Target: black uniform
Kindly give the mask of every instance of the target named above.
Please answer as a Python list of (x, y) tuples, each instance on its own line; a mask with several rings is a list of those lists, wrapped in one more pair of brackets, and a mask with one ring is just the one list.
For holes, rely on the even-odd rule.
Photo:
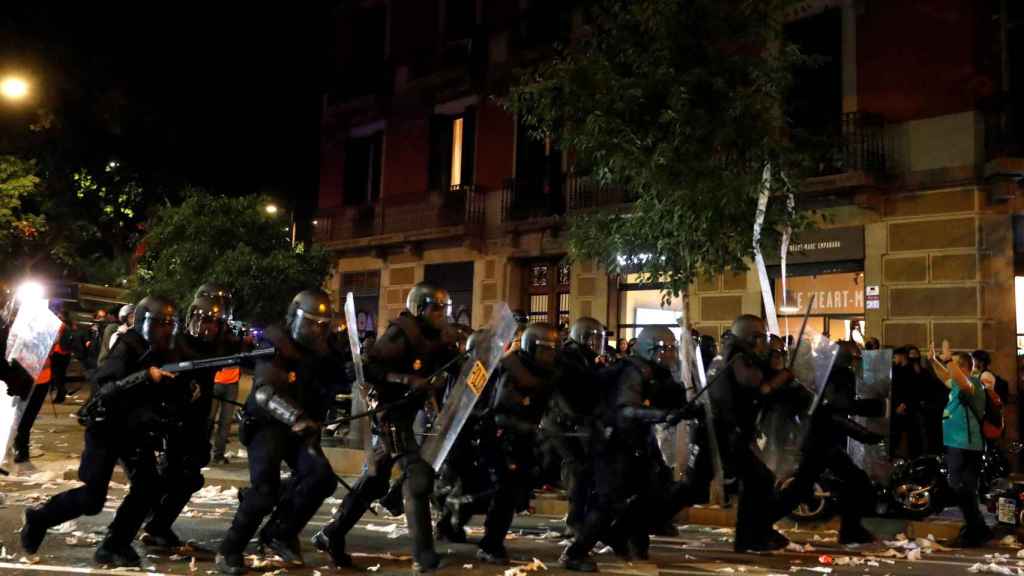
[(484, 441), (493, 446), (487, 453), (495, 483), (495, 492), (490, 501), (484, 524), (485, 533), (479, 545), (484, 552), (499, 558), (506, 557), (504, 541), (516, 513), (527, 508), (532, 491), (534, 471), (536, 467), (537, 430), (555, 388), (557, 377), (553, 371), (543, 369), (521, 349), (502, 357), (492, 377), (494, 386), (490, 412), (493, 437)]
[[(179, 378), (179, 384), (186, 386), (191, 396), (188, 403), (182, 406), (178, 418), (180, 425), (174, 434), (168, 435), (164, 440), (158, 464), (161, 482), (161, 492), (151, 518), (144, 528), (146, 532), (153, 535), (166, 537), (171, 534), (171, 527), (188, 503), (192, 495), (203, 487), (205, 481), (201, 469), (209, 464), (211, 451), (210, 436), (210, 417), (213, 398), (215, 368), (184, 373)], [(225, 334), (215, 342), (209, 343), (185, 334), (178, 334), (175, 348), (181, 360), (194, 360), (241, 353), (241, 340)]]
[[(336, 357), (329, 354), (319, 355), (300, 347), (284, 332), (275, 327), (268, 330), (266, 336), (278, 352), (271, 361), (256, 364), (253, 392), (247, 399), (241, 439), (248, 449), (250, 482), (220, 549), (222, 554), (241, 554), (268, 514), (274, 513), (261, 533), (261, 541), (292, 543), (326, 498), (333, 494), (337, 485), (337, 479), (321, 448), (318, 433), (301, 436), (272, 414), (257, 401), (257, 392), (266, 387), (300, 409), (305, 418), (319, 423), (323, 422), (334, 395), (335, 387), (344, 370)], [(288, 490), (282, 494), (280, 472), (282, 461), (293, 471)]]
[(728, 488), (735, 488), (735, 480), (741, 484), (734, 546), (738, 552), (761, 546), (778, 537), (772, 530), (773, 518), (777, 517), (779, 507), (774, 490), (774, 475), (755, 452), (753, 445), (757, 432), (758, 415), (766, 400), (760, 387), (769, 380), (769, 368), (752, 354), (742, 351), (735, 345), (728, 349), (725, 356), (716, 358), (709, 371), (709, 381), (721, 379), (708, 389), (712, 401), (714, 426), (717, 435), (723, 468), (723, 476)]
[(689, 502), (688, 486), (682, 482), (673, 483), (667, 491), (662, 489), (656, 444), (653, 440), (653, 423), (677, 421), (685, 404), (684, 390), (664, 367), (638, 357), (630, 357), (610, 367), (614, 383), (607, 392), (600, 429), (592, 432), (590, 445), (594, 470), (594, 491), (588, 506), (585, 520), (573, 543), (565, 552), (565, 558), (584, 559), (599, 539), (612, 545), (620, 555), (638, 554), (641, 558), (646, 557), (649, 544), (648, 527), (674, 515)]
[(545, 440), (559, 457), (562, 486), (568, 494), (569, 508), (566, 524), (571, 530), (576, 531), (585, 518), (586, 504), (593, 486), (593, 473), (587, 439), (564, 434), (585, 434), (592, 428), (591, 424), (601, 395), (598, 374), (597, 355), (585, 346), (571, 340), (563, 346), (560, 365), (561, 373), (559, 384), (543, 422), (543, 428), (553, 433)]
[(94, 390), (104, 393), (105, 419), (101, 422), (87, 422), (78, 476), (84, 485), (55, 495), (40, 508), (26, 510), (27, 525), (23, 531), (23, 543), (35, 540), (36, 533), (83, 515), (96, 515), (102, 511), (115, 464), (121, 463), (129, 478), (134, 496), (122, 503), (109, 527), (105, 544), (114, 549), (128, 547), (154, 504), (159, 484), (156, 466), (155, 450), (170, 423), (168, 406), (178, 405), (185, 400), (184, 392), (174, 380), (154, 384), (147, 381), (145, 370), (173, 360), (169, 353), (153, 354), (146, 342), (137, 331), (128, 331), (120, 337), (104, 363), (94, 374)]
[(824, 396), (810, 423), (802, 450), (802, 458), (792, 480), (780, 494), (780, 508), (777, 519), (793, 510), (813, 488), (814, 483), (827, 468), (840, 482), (839, 502), (841, 518), (840, 542), (853, 543), (872, 539), (860, 523), (865, 511), (872, 509), (874, 492), (868, 475), (852, 461), (846, 451), (849, 437), (868, 443), (878, 443), (882, 438), (849, 419), (848, 415), (880, 416), (885, 406), (855, 398), (856, 380), (854, 372), (850, 368), (836, 366), (831, 372)]
[(433, 543), (429, 502), (434, 482), (434, 469), (421, 457), (413, 425), (423, 402), (423, 396), (412, 395), (409, 384), (393, 381), (395, 375), (430, 376), (455, 356), (455, 351), (442, 337), (441, 333), (407, 312), (403, 312), (377, 341), (369, 352), (365, 372), (366, 381), (372, 386), (380, 405), (399, 404), (376, 416), (376, 432), (378, 439), (374, 443), (374, 473), (363, 472), (331, 521), (320, 532), (328, 539), (330, 550), (336, 561), (344, 554), (344, 538), (373, 502), (387, 493), (392, 468), (397, 463), (403, 468), (403, 485), (404, 507), (413, 545), (413, 556), (416, 563), (426, 567), (435, 566), (438, 560)]

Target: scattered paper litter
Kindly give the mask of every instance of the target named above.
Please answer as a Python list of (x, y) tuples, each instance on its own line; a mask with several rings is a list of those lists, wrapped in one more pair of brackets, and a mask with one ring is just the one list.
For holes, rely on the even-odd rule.
[(1010, 534), (1002, 538), (999, 542), (1001, 546), (1008, 547), (1019, 547), (1021, 546), (1017, 539), (1015, 535)]
[(318, 570), (313, 570), (312, 575), (313, 576), (321, 576), (322, 573)]
[(1024, 558), (1024, 549), (1018, 551), (1016, 557), (1019, 558)]
[(368, 531), (375, 532), (385, 533), (389, 539), (395, 539), (408, 534), (408, 530), (406, 526), (401, 526), (396, 523), (385, 525), (369, 524), (365, 527)]
[(1007, 576), (1020, 576), (1024, 575), (1024, 571), (1019, 568), (1013, 568), (992, 563), (987, 564), (977, 563), (968, 568), (968, 572), (973, 573), (988, 573), (999, 574)]
[(503, 576), (525, 576), (532, 572), (543, 571), (547, 571), (547, 567), (543, 562), (534, 557), (530, 563), (522, 566), (517, 566), (507, 569), (503, 574)]
[(789, 552), (811, 552), (815, 550), (811, 544), (806, 544), (802, 545), (794, 542), (790, 542), (786, 547), (785, 550)]
[(77, 520), (70, 520), (57, 526), (50, 528), (47, 532), (58, 534), (71, 534), (77, 530)]
[(468, 570), (472, 570), (473, 568), (473, 564), (463, 564), (462, 568)]
[(365, 569), (369, 572), (376, 572), (380, 569), (381, 565), (379, 564), (375, 564), (377, 565), (370, 566)]
[(996, 553), (987, 554), (983, 557), (991, 562), (1004, 562), (1009, 560), (1009, 555)]
[(12, 560), (17, 558), (17, 555), (11, 554), (9, 555), (7, 552), (6, 546), (0, 546), (0, 559), (7, 560)]
[(907, 553), (907, 561), (920, 561), (922, 558), (922, 553), (920, 548), (915, 549), (911, 550)]
[(810, 567), (792, 566), (790, 568), (790, 572), (806, 571), (815, 572), (823, 574), (832, 574), (832, 568), (824, 567)]
[(600, 555), (607, 554), (613, 552), (613, 548), (610, 546), (605, 546), (595, 551), (595, 552)]
[(218, 485), (210, 485), (204, 487), (192, 496), (192, 502), (211, 504), (238, 504), (238, 491), (237, 487), (232, 487), (224, 488)]

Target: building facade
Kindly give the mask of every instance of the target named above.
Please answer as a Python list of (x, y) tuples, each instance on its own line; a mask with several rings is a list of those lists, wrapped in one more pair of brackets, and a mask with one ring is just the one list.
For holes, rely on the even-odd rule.
[[(784, 291), (778, 248), (767, 249), (769, 272), (783, 324), (796, 333), (803, 308), (815, 293), (811, 325), (835, 338), (873, 336), (891, 347), (949, 340), (956, 349), (984, 348), (993, 352), (996, 370), (1016, 383), (1019, 345), (1016, 286), (1024, 272), (1024, 201), (1020, 184), (1024, 171), (1020, 109), (1024, 106), (1024, 9), (1012, 0), (820, 0), (804, 2), (787, 15), (786, 36), (809, 53), (823, 56), (824, 65), (800, 73), (789, 104), (790, 117), (830, 141), (815, 160), (820, 173), (803, 184), (797, 204), (817, 211), (819, 228), (792, 241)], [(353, 290), (359, 304), (362, 330), (380, 330), (402, 310), (408, 289), (419, 280), (433, 280), (453, 292), (453, 316), (475, 327), (484, 325), (499, 302), (526, 311), (532, 319), (563, 323), (584, 315), (604, 321), (618, 338), (630, 338), (644, 325), (675, 323), (681, 299), (663, 305), (657, 286), (637, 284), (631, 275), (611, 276), (590, 262), (566, 263), (566, 219), (578, 211), (629, 203), (629, 192), (598, 187), (575, 175), (564, 151), (532, 139), (494, 99), (505, 91), (515, 69), (549, 56), (552, 42), (568, 37), (579, 18), (573, 2), (548, 0), (367, 0), (344, 3), (337, 13), (338, 41), (331, 93), (324, 96), (320, 196), (314, 238), (337, 257), (330, 285), (336, 295)], [(690, 292), (690, 316), (699, 332), (718, 336), (739, 313), (763, 314), (758, 274), (744, 271), (702, 279)]]

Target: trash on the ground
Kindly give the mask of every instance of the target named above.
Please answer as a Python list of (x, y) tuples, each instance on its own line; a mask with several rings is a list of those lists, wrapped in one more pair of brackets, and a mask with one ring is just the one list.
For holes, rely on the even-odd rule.
[(218, 485), (208, 485), (201, 489), (192, 496), (192, 502), (211, 504), (229, 504), (236, 505), (238, 502), (238, 491), (237, 487), (232, 487), (224, 488)]
[(70, 520), (59, 525), (53, 527), (48, 530), (48, 532), (56, 534), (71, 534), (77, 530), (77, 520)]
[(504, 571), (503, 576), (525, 576), (532, 572), (536, 572), (542, 570), (547, 571), (547, 566), (537, 558), (533, 558), (531, 562), (525, 565), (512, 567)]
[(814, 572), (822, 574), (832, 574), (832, 568), (824, 567), (811, 567), (791, 566), (789, 570), (791, 572), (807, 571)]
[(806, 544), (802, 545), (794, 542), (791, 542), (786, 546), (785, 551), (790, 552), (811, 552), (815, 550), (811, 544)]
[(907, 556), (907, 561), (920, 561), (922, 558), (922, 552), (920, 548), (918, 548), (908, 551)]
[(41, 561), (40, 557), (37, 555), (28, 557), (24, 556), (20, 556), (19, 562), (23, 564), (28, 564), (32, 565), (37, 564)]
[(189, 564), (189, 570), (190, 572), (194, 572), (198, 570), (197, 558), (193, 557), (192, 557)]
[(904, 554), (891, 548), (890, 548), (883, 552), (877, 555), (881, 557), (896, 558), (903, 558)]
[(473, 568), (473, 564), (463, 564), (462, 568), (468, 570), (472, 570)]
[(370, 572), (376, 572), (380, 569), (381, 565), (377, 564), (372, 566), (367, 567), (367, 571)]
[(613, 548), (607, 545), (603, 547), (595, 550), (595, 553), (600, 555), (607, 554), (613, 552)]
[(1024, 571), (1019, 568), (1013, 568), (992, 563), (987, 564), (977, 563), (968, 568), (968, 572), (973, 573), (988, 573), (999, 574), (1007, 576), (1020, 576), (1024, 575)]
[(826, 554), (824, 554), (818, 557), (818, 562), (823, 565), (832, 565), (834, 561), (833, 557)]
[(169, 558), (170, 561), (178, 561), (182, 560), (186, 557), (185, 556), (178, 554), (172, 554)]
[(985, 559), (993, 563), (998, 562), (1004, 562), (1009, 560), (1010, 556), (1006, 554), (993, 553), (984, 555)]
[(407, 527), (394, 523), (386, 525), (368, 524), (365, 528), (369, 531), (383, 533), (390, 539), (396, 539), (409, 533)]
[(1006, 547), (1013, 547), (1018, 548), (1022, 545), (1018, 541), (1015, 535), (1010, 534), (1004, 537), (999, 541), (1000, 545)]
[(7, 551), (6, 546), (0, 546), (0, 559), (7, 560), (12, 560), (17, 558), (17, 555), (13, 554), (8, 555)]

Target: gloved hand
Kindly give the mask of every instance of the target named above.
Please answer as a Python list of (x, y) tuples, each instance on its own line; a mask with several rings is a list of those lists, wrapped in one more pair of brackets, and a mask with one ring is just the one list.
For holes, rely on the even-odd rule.
[(307, 417), (301, 417), (291, 426), (292, 431), (308, 441), (309, 440), (317, 438), (320, 432), (320, 424)]

